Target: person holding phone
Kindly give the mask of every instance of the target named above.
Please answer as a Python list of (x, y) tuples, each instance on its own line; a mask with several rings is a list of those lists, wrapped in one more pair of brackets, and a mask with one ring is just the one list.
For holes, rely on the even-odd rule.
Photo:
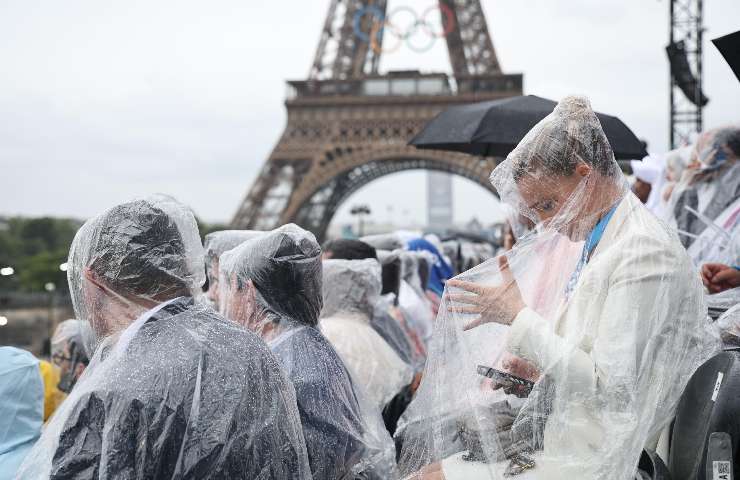
[[(476, 336), (499, 331), (503, 340), (489, 347), (491, 357), (510, 357), (511, 374), (525, 378), (525, 370), (534, 367), (547, 382), (538, 381), (513, 427), (526, 420), (522, 417), (545, 419), (543, 450), (537, 453), (532, 479), (630, 479), (644, 446), (654, 447), (662, 430), (668, 425), (683, 388), (693, 372), (717, 347), (707, 325), (701, 284), (678, 237), (659, 222), (629, 190), (596, 115), (585, 97), (566, 97), (551, 114), (535, 126), (490, 177), (502, 200), (535, 222), (535, 231), (505, 254), (447, 283), (446, 306), (449, 314), (441, 331), (450, 333), (438, 355), (453, 351), (458, 357), (473, 349)], [(426, 468), (418, 478), (465, 478), (465, 467), (443, 461), (440, 468)], [(531, 300), (545, 290), (559, 306), (552, 312), (538, 311)], [(425, 375), (428, 385), (443, 385), (438, 378), (451, 378), (443, 362), (429, 357), (439, 372)], [(580, 246), (570, 263), (558, 257), (557, 246), (564, 239)], [(481, 447), (492, 464), (506, 456), (497, 441), (488, 442)], [(480, 429), (495, 421), (495, 415), (474, 417)], [(545, 271), (548, 279), (531, 278), (531, 271)], [(540, 383), (549, 385), (546, 401), (537, 403), (543, 398)], [(489, 467), (486, 474), (469, 478), (497, 478)], [(413, 461), (412, 445), (403, 458)], [(459, 361), (467, 370), (473, 362)], [(462, 323), (462, 334), (454, 331)]]

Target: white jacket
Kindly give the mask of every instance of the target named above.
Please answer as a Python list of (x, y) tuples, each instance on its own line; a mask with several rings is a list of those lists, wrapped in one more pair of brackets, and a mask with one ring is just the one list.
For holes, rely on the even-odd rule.
[[(547, 419), (544, 435), (544, 451), (535, 454), (537, 466), (521, 478), (587, 480), (603, 479), (616, 480), (632, 478), (634, 471), (625, 471), (630, 464), (636, 468), (641, 450), (648, 444), (653, 447), (661, 430), (671, 419), (684, 386), (700, 361), (706, 357), (714, 346), (714, 340), (706, 337), (706, 316), (700, 280), (677, 236), (672, 233), (647, 210), (632, 193), (628, 193), (617, 207), (588, 263), (583, 269), (569, 302), (562, 305), (549, 322), (530, 308), (523, 309), (516, 317), (509, 330), (506, 342), (509, 351), (536, 364), (555, 386), (552, 411)], [(494, 465), (477, 464), (477, 471), (454, 456), (442, 463), (447, 480), (501, 478), (505, 463)]]
[(700, 281), (682, 244), (639, 201), (632, 193), (628, 193), (618, 206), (590, 260), (583, 270), (569, 302), (561, 307), (553, 325), (528, 307), (521, 311), (511, 326), (507, 342), (507, 350), (537, 364), (557, 385), (556, 397), (545, 430), (544, 451), (536, 469), (538, 479), (575, 479), (614, 478), (605, 473), (617, 459), (634, 458), (635, 465), (644, 445), (656, 436), (670, 419), (686, 381), (696, 367), (697, 350), (708, 348), (704, 324), (706, 316)]

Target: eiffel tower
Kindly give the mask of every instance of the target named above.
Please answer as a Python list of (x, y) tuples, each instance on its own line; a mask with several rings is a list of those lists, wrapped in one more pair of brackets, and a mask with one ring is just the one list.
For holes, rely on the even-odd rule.
[(522, 74), (502, 74), (479, 0), (438, 0), (438, 7), (427, 11), (429, 25), (439, 11), (439, 28), (430, 33), (444, 36), (453, 74), (439, 73), (424, 74), (414, 71), (379, 73), (378, 67), (382, 53), (383, 37), (392, 35), (386, 13), (387, 0), (331, 0), (308, 79), (288, 82), (287, 126), (240, 206), (232, 222), (233, 228), (267, 230), (291, 221), (311, 231), (322, 241), (333, 216), (343, 201), (364, 185), (383, 176), (410, 169), (436, 170), (463, 176), (495, 194), (488, 178), (497, 160), (456, 153), (415, 149), (406, 144), (435, 115), (451, 105), (522, 95)]

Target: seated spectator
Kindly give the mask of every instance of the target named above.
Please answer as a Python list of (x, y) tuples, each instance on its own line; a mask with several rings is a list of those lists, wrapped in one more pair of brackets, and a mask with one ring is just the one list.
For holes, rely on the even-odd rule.
[(19, 478), (82, 479), (115, 478), (139, 479), (210, 478), (311, 478), (293, 390), (273, 357), (262, 340), (193, 300), (204, 280), (203, 251), (195, 220), (190, 210), (169, 197), (157, 196), (118, 205), (85, 223), (75, 236), (70, 252), (68, 276), (76, 317), (90, 322), (100, 343), (84, 375), (50, 422), (19, 472)]
[(425, 252), (429, 253), (433, 262), (431, 266), (429, 280), (427, 284), (427, 290), (430, 290), (440, 297), (442, 296), (444, 289), (444, 283), (454, 276), (453, 270), (436, 247), (432, 243), (425, 239), (421, 238), (417, 238), (408, 242), (407, 247), (408, 250)]
[(39, 360), (38, 364), (44, 387), (44, 422), (46, 422), (66, 398), (66, 393), (59, 389), (59, 384), (61, 380), (60, 368), (52, 363), (44, 360)]
[(0, 347), (0, 480), (9, 480), (15, 478), (16, 471), (40, 435), (43, 422), (44, 406), (44, 389), (37, 359), (31, 353), (12, 347)]
[(204, 241), (206, 273), (207, 279), (206, 299), (212, 303), (215, 309), (219, 309), (218, 300), (219, 258), (221, 254), (234, 248), (248, 239), (255, 237), (265, 232), (250, 230), (224, 230), (209, 233), (205, 236)]
[(322, 319), (320, 325), (322, 331), (331, 342), (355, 377), (369, 393), (380, 410), (405, 387), (412, 383), (413, 372), (410, 366), (402, 361), (383, 339), (370, 326), (370, 321), (380, 296), (381, 288), (381, 273), (380, 264), (375, 260), (324, 260), (324, 282), (323, 291), (324, 307), (321, 314)]
[(715, 219), (733, 203), (740, 195), (740, 162), (737, 161), (740, 156), (740, 128), (726, 127), (703, 133), (698, 140), (692, 156), (692, 161), (679, 184), (674, 190), (673, 194), (675, 201), (672, 211), (684, 246), (688, 248), (697, 236), (707, 227), (706, 222), (701, 220), (696, 212), (711, 220)]
[(323, 253), (322, 256), (323, 259), (335, 259), (358, 260), (369, 258), (377, 259), (376, 249), (372, 246), (360, 240), (350, 239), (334, 239), (326, 242), (322, 248)]
[(59, 324), (51, 340), (51, 349), (52, 361), (60, 368), (60, 378), (58, 387), (62, 392), (69, 393), (89, 363), (89, 358), (86, 346), (94, 345), (94, 334), (88, 322), (75, 319), (68, 319)]
[[(371, 327), (388, 343), (404, 362), (416, 368), (421, 369), (423, 364), (415, 353), (412, 341), (404, 329), (390, 313), (391, 307), (386, 299), (380, 298), (375, 307), (370, 323)], [(374, 247), (362, 241), (349, 239), (338, 239), (324, 243), (322, 259), (342, 259), (349, 260), (378, 259), (377, 251)]]
[(355, 383), (341, 358), (317, 327), (322, 306), (322, 274), (321, 249), (312, 234), (291, 224), (254, 238), (223, 254), (220, 259), (219, 296), (221, 300), (221, 309), (225, 316), (255, 332), (266, 340), (294, 385), (313, 478), (319, 480), (354, 478), (383, 479), (394, 477), (395, 457), (393, 443), (384, 428), (379, 410), (367, 399), (361, 387)]

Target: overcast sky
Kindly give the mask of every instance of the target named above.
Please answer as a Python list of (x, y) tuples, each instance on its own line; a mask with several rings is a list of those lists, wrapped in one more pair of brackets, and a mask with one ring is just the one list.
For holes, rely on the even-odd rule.
[[(306, 78), (329, 0), (124, 0), (0, 0), (0, 214), (90, 216), (113, 204), (141, 194), (167, 192), (189, 204), (205, 221), (227, 221), (232, 215), (284, 128), (285, 80)], [(588, 94), (596, 110), (619, 116), (657, 152), (668, 147), (668, 68), (664, 50), (668, 35), (668, 0), (482, 0), (493, 40), (504, 71), (524, 74), (525, 92), (556, 99), (570, 93)], [(705, 127), (740, 121), (740, 85), (708, 39), (740, 29), (739, 0), (705, 0), (705, 90), (711, 101), (705, 110)], [(337, 215), (346, 220), (349, 204), (370, 203), (381, 219), (425, 219), (425, 185), (423, 173), (409, 172), (378, 180), (355, 194)], [(459, 222), (475, 216), (485, 221), (497, 217), (495, 202), (479, 187), (464, 180), (455, 180), (455, 216)], [(405, 48), (384, 57), (383, 70), (416, 68), (426, 71), (450, 71), (445, 47), (441, 41), (423, 56)], [(389, 8), (407, 4), (422, 12), (433, 0), (389, 0)]]

